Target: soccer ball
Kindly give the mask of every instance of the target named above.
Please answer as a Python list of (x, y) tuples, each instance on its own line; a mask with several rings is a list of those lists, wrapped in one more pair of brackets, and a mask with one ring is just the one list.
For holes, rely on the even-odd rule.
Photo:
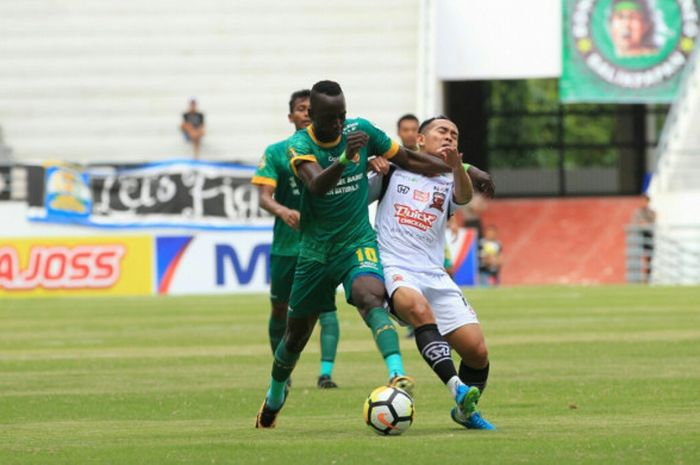
[(406, 431), (411, 425), (413, 421), (415, 412), (413, 400), (407, 392), (399, 388), (388, 386), (382, 386), (373, 390), (365, 401), (363, 411), (365, 421), (370, 428), (378, 434), (385, 435), (399, 435)]

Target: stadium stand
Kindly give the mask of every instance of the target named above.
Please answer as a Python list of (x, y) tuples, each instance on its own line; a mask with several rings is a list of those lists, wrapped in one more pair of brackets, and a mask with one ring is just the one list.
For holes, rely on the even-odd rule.
[(657, 170), (650, 186), (649, 192), (653, 206), (657, 213), (654, 252), (652, 268), (652, 283), (700, 284), (700, 216), (698, 209), (700, 202), (700, 130), (700, 52), (696, 49), (688, 63), (685, 77), (662, 133), (658, 149), (658, 161)]
[[(17, 160), (51, 158), (75, 161), (116, 161), (191, 157), (191, 149), (179, 134), (180, 113), (191, 97), (196, 97), (207, 112), (207, 134), (201, 157), (256, 162), (265, 146), (289, 133), (285, 102), (291, 90), (308, 87), (321, 78), (334, 78), (344, 86), (351, 115), (364, 114), (384, 128), (392, 129), (398, 109), (413, 107), (416, 99), (419, 1), (356, 1), (318, 10), (318, 2), (274, 0), (265, 2), (232, 2), (225, 0), (188, 1), (82, 0), (67, 2), (13, 0), (0, 2), (0, 58), (0, 119), (11, 134)], [(311, 69), (303, 64), (308, 58), (317, 64)]]
[(4, 135), (2, 126), (0, 126), (0, 163), (4, 162), (8, 162), (12, 160), (12, 150), (9, 146), (5, 144)]

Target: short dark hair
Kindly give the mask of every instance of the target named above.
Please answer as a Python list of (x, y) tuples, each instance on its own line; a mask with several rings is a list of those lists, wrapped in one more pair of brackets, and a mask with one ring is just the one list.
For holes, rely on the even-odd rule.
[(420, 124), (418, 132), (423, 133), (426, 128), (433, 122), (437, 120), (443, 120), (452, 121), (447, 116), (443, 115), (437, 115), (432, 117), (425, 120)]
[(342, 90), (340, 86), (337, 82), (328, 80), (323, 80), (314, 84), (311, 90), (314, 93), (322, 94), (328, 96), (337, 96), (342, 94)]
[(302, 89), (291, 94), (290, 100), (289, 103), (289, 110), (290, 114), (293, 112), (294, 106), (297, 100), (310, 98), (310, 93), (312, 92), (308, 89)]
[(399, 129), (403, 121), (415, 121), (416, 123), (420, 123), (419, 122), (418, 118), (413, 114), (409, 113), (400, 117), (397, 122), (397, 129)]

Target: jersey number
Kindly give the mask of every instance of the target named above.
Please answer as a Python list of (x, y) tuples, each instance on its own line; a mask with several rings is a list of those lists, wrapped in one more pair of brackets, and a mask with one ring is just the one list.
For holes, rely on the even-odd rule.
[(375, 249), (371, 247), (366, 247), (363, 249), (359, 248), (355, 251), (359, 262), (369, 261), (377, 264), (378, 261)]

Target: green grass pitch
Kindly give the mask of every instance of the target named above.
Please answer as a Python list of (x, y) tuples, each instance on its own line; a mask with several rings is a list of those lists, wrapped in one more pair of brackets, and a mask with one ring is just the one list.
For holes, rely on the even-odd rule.
[(254, 464), (535, 464), (700, 464), (700, 288), (608, 287), (537, 287), (466, 290), (483, 323), (492, 362), (490, 382), (481, 403), (482, 413), (499, 428), (495, 433), (462, 430), (448, 418), (452, 402), (446, 389), (422, 362), (412, 340), (401, 339), (407, 371), (417, 379), (415, 424), (403, 437), (378, 437), (362, 421), (362, 404), (371, 389), (386, 382), (384, 365), (357, 313), (343, 303), (340, 307), (341, 341), (335, 371), (338, 390), (321, 391), (315, 388), (319, 357), (318, 334), (314, 335), (293, 376), (294, 386), (275, 430), (254, 430), (254, 419), (267, 385), (272, 360), (267, 340), (268, 303), (265, 295), (170, 298), (0, 300), (0, 464)]

